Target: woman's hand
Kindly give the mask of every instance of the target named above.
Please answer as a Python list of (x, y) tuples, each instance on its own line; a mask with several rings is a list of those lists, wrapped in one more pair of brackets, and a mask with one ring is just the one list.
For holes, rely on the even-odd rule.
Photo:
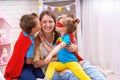
[(74, 44), (72, 44), (70, 45), (66, 47), (65, 47), (68, 51), (73, 52), (77, 52), (78, 51), (78, 47)]
[(58, 61), (58, 56), (54, 56), (53, 58), (52, 56), (51, 62), (54, 61)]

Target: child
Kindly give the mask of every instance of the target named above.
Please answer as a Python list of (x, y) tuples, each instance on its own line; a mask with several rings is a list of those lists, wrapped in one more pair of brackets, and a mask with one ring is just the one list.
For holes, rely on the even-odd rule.
[(40, 31), (41, 28), (38, 16), (34, 13), (30, 14), (27, 14), (22, 16), (20, 20), (20, 27), (22, 30), (15, 44), (13, 52), (11, 57), (7, 65), (4, 76), (6, 80), (11, 80), (15, 79), (24, 80), (36, 80), (38, 78), (43, 78), (44, 76), (44, 75), (41, 70), (40, 68), (34, 68), (32, 64), (33, 60), (34, 50), (34, 37), (37, 32)]
[(52, 62), (50, 63), (46, 72), (46, 75), (45, 80), (49, 79), (52, 80), (52, 76), (53, 76), (55, 70), (59, 72), (60, 71), (67, 69), (69, 69), (81, 80), (91, 80), (82, 69), (78, 62), (78, 58), (75, 56), (73, 52), (69, 52), (65, 47), (71, 43), (70, 36), (69, 34), (73, 33), (76, 29), (76, 24), (80, 23), (79, 22), (79, 20), (77, 19), (74, 20), (70, 17), (65, 17), (61, 18), (57, 24), (56, 31), (61, 34), (59, 35), (62, 37), (58, 38), (58, 39), (56, 43), (56, 46), (46, 58), (45, 61), (47, 64), (53, 56), (57, 54), (58, 54), (58, 61), (60, 62)]

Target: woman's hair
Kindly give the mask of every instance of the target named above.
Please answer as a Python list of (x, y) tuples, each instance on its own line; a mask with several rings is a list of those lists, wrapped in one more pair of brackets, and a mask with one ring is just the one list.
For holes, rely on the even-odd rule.
[[(54, 14), (54, 13), (48, 10), (46, 10), (41, 12), (40, 16), (39, 16), (40, 23), (44, 15), (47, 15), (50, 16), (54, 20), (54, 22), (56, 24), (56, 18)], [(59, 34), (55, 31), (55, 27), (54, 27), (54, 32), (55, 34), (54, 34), (54, 41), (53, 41), (53, 45), (54, 44), (59, 36)], [(56, 26), (56, 25), (55, 25)]]
[(29, 34), (30, 33), (31, 33), (32, 28), (36, 26), (36, 18), (38, 17), (36, 13), (31, 13), (33, 14), (27, 14), (22, 16), (20, 20), (20, 24), (19, 22), (20, 26), (20, 28), (24, 31)]
[(48, 16), (52, 17), (52, 18), (56, 24), (56, 17), (55, 16), (51, 11), (45, 10), (46, 11), (42, 11), (39, 17), (40, 23), (44, 15), (48, 15)]

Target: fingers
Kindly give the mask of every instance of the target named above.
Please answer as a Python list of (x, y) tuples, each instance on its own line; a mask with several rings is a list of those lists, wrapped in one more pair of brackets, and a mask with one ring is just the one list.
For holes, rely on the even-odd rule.
[(50, 62), (46, 59), (44, 60), (47, 65), (48, 63)]

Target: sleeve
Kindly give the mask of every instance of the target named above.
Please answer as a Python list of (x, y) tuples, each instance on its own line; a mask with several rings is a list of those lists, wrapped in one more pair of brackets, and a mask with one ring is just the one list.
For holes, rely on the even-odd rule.
[(62, 38), (62, 42), (64, 42), (68, 45), (70, 45), (70, 36), (68, 34), (66, 35)]
[(34, 52), (34, 45), (32, 44), (29, 48), (26, 55), (27, 58), (33, 58)]

